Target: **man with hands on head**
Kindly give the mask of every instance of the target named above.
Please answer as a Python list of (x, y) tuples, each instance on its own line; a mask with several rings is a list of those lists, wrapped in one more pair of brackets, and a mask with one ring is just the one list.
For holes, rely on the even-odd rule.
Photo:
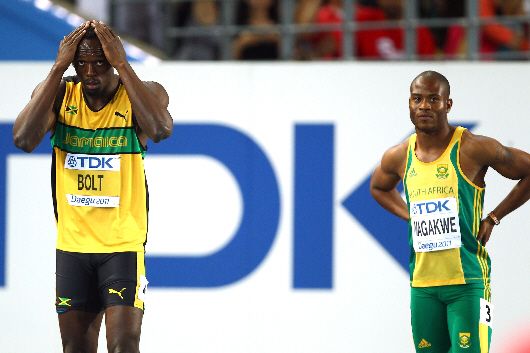
[[(417, 131), (405, 141), (387, 150), (372, 175), (370, 186), (372, 196), (385, 209), (409, 223), (411, 299), (411, 320), (414, 344), (417, 352), (452, 352), (483, 353), (489, 351), (491, 335), (492, 311), (490, 281), (490, 259), (485, 246), (489, 239), (493, 228), (507, 215), (530, 199), (530, 155), (521, 150), (504, 146), (492, 138), (473, 134), (464, 128), (450, 125), (447, 116), (453, 105), (448, 80), (438, 72), (426, 71), (417, 76), (411, 83), (409, 103), (410, 118)], [(490, 167), (503, 176), (518, 182), (509, 194), (486, 216), (482, 219), (485, 185), (485, 175)], [(406, 202), (401, 196), (396, 187), (403, 180)]]
[[(144, 258), (147, 229), (148, 195), (143, 162), (148, 138), (157, 143), (171, 136), (174, 122), (167, 109), (169, 98), (164, 88), (156, 82), (140, 80), (127, 60), (121, 40), (105, 23), (89, 20), (75, 29), (61, 41), (56, 60), (46, 78), (34, 90), (29, 102), (16, 119), (13, 130), (14, 144), (25, 152), (31, 152), (41, 143), (47, 132), (51, 131), (52, 155), (52, 193), (57, 229), (56, 272), (56, 307), (64, 352), (96, 352), (100, 327), (104, 313), (108, 352), (138, 352), (147, 283)], [(76, 76), (62, 77), (72, 63)]]

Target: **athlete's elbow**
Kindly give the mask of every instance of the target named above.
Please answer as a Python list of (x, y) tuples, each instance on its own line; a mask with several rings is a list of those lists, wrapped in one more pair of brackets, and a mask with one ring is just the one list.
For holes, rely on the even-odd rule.
[(381, 190), (380, 190), (370, 187), (370, 193), (372, 197), (377, 203), (381, 204)]
[(22, 136), (14, 136), (14, 145), (19, 149), (27, 153), (31, 153), (36, 147), (36, 146), (26, 139), (21, 137)]
[(170, 137), (172, 133), (173, 129), (173, 123), (172, 121), (170, 122), (172, 123), (163, 125), (156, 130), (151, 138), (151, 139), (154, 143), (158, 143)]
[(385, 204), (385, 202), (388, 198), (390, 196), (388, 191), (386, 191), (373, 185), (370, 185), (370, 193), (372, 197), (378, 204), (383, 205)]
[(373, 198), (377, 200), (377, 198), (379, 195), (381, 191), (375, 184), (373, 179), (370, 180), (369, 189), (370, 193)]

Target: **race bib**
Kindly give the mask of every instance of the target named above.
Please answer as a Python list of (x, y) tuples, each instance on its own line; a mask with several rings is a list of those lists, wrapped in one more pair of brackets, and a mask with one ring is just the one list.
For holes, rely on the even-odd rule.
[(480, 318), (479, 322), (486, 325), (490, 327), (492, 327), (492, 318), (494, 306), (491, 303), (484, 299), (480, 298)]
[(461, 237), (457, 204), (456, 197), (443, 198), (420, 201), (415, 201), (410, 203), (410, 212), (413, 242), (413, 247), (416, 252), (426, 252), (444, 250), (453, 248), (457, 248), (461, 246)]
[(64, 184), (66, 197), (69, 204), (73, 206), (108, 207), (119, 207), (120, 179), (120, 155), (92, 155), (68, 153), (65, 158)]
[(149, 283), (144, 275), (140, 274), (139, 276), (140, 278), (140, 282), (138, 290), (138, 299), (139, 299), (145, 303), (147, 287), (148, 283)]

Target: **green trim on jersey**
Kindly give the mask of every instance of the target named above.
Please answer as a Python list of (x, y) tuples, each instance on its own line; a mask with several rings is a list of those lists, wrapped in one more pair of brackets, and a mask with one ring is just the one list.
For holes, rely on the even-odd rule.
[[(82, 153), (86, 154), (90, 153), (103, 154), (120, 154), (141, 153), (143, 159), (145, 156), (145, 152), (138, 139), (134, 127), (116, 128), (109, 128), (93, 130), (89, 130), (67, 125), (57, 121), (55, 132), (51, 139), (52, 147), (57, 147), (62, 150), (74, 153)], [(55, 137), (64, 135), (64, 139)]]
[[(460, 222), (460, 226), (462, 234), (462, 248), (465, 250), (460, 252), (466, 283), (474, 283), (481, 282), (490, 277), (490, 269), (491, 263), (486, 249), (476, 240), (478, 233), (482, 216), (485, 190), (477, 188), (468, 182), (461, 172), (459, 161), (459, 155), (461, 139), (452, 149), (450, 156), (451, 163), (458, 167), (458, 202)], [(484, 282), (485, 286), (488, 283)]]
[[(52, 187), (57, 229), (57, 249), (70, 252), (89, 253), (137, 252), (145, 250), (147, 230), (148, 196), (143, 160), (145, 152), (136, 135), (135, 122), (131, 103), (123, 84), (119, 83), (111, 100), (97, 111), (93, 111), (86, 102), (81, 83), (77, 78), (65, 78), (66, 89), (64, 99), (58, 112), (56, 126), (51, 142), (54, 150)], [(112, 157), (115, 165), (119, 162), (119, 169), (107, 171), (105, 166), (112, 166), (106, 162), (86, 168), (68, 163), (73, 160), (70, 155), (87, 155), (102, 161), (105, 156)]]
[[(407, 204), (410, 212), (410, 202), (418, 200), (426, 200), (452, 196), (457, 197), (458, 211), (462, 245), (460, 248), (421, 253), (416, 253), (413, 247), (412, 225), (410, 220), (408, 233), (411, 252), (409, 263), (411, 286), (416, 287), (423, 287), (470, 283), (484, 283), (486, 293), (490, 291), (490, 269), (491, 263), (486, 249), (476, 239), (481, 221), (484, 198), (484, 189), (475, 185), (465, 177), (460, 167), (459, 155), (462, 135), (464, 128), (458, 126), (448, 147), (439, 159), (430, 163), (423, 163), (416, 158), (415, 150), (416, 134), (411, 136), (408, 149), (406, 169), (403, 177), (403, 181)], [(437, 166), (451, 164), (447, 170), (454, 174), (452, 182), (448, 184), (443, 182), (441, 176), (437, 171)], [(444, 272), (444, 268), (451, 268), (453, 273)], [(424, 278), (415, 278), (415, 273), (419, 273)], [(454, 272), (460, 268), (460, 275)]]

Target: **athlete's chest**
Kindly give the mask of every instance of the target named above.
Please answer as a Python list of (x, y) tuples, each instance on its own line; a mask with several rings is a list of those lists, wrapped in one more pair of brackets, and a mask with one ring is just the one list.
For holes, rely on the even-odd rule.
[(432, 199), (456, 196), (458, 193), (458, 180), (459, 172), (457, 166), (449, 159), (442, 158), (430, 163), (423, 163), (415, 160), (410, 164), (405, 177), (405, 182), (406, 190), (409, 201), (415, 201)]
[(130, 102), (125, 94), (118, 92), (107, 104), (97, 111), (92, 109), (87, 103), (82, 95), (76, 92), (72, 92), (72, 94), (68, 95), (60, 115), (60, 121), (68, 125), (78, 127), (84, 129), (94, 130), (104, 128), (124, 128), (132, 126), (132, 110)]

